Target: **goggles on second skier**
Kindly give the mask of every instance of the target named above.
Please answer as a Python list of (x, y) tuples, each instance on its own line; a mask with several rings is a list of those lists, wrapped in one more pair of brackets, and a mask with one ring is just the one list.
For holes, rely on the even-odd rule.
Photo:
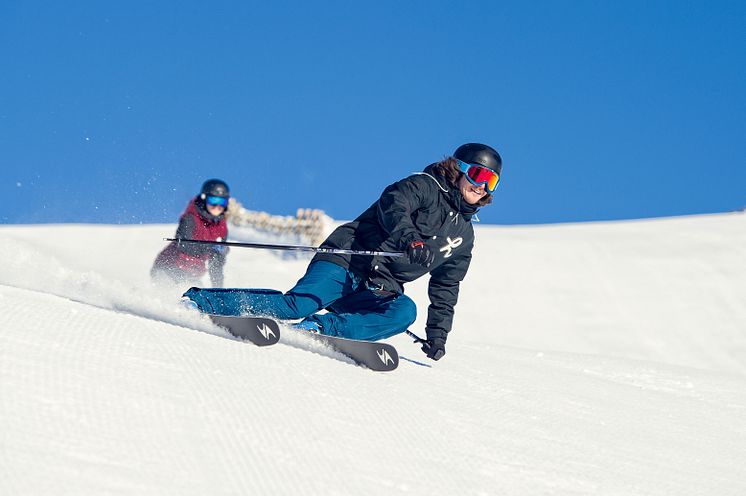
[(461, 170), (465, 175), (469, 182), (476, 186), (484, 185), (488, 193), (492, 194), (498, 185), (500, 177), (495, 171), (481, 165), (469, 164), (457, 159)]
[(207, 205), (214, 206), (220, 206), (226, 208), (228, 204), (228, 198), (216, 196), (208, 196), (207, 195), (206, 200)]

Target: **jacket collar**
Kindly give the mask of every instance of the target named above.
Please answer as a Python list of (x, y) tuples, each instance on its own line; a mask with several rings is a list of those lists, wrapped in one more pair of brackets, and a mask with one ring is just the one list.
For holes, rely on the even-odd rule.
[(422, 174), (427, 175), (437, 182), (442, 194), (446, 197), (447, 202), (462, 215), (466, 220), (470, 220), (479, 210), (479, 206), (471, 205), (464, 201), (462, 196), (458, 188), (449, 184), (446, 178), (437, 172), (435, 168), (436, 164), (431, 164), (424, 169)]

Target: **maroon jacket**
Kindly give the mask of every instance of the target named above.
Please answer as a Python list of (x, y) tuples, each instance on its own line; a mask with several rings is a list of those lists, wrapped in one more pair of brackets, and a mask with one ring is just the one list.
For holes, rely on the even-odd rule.
[[(227, 254), (227, 247), (189, 243), (181, 243), (173, 241), (158, 255), (151, 271), (152, 275), (162, 270), (176, 279), (182, 278), (195, 279), (202, 277), (209, 268), (211, 280), (214, 286), (222, 286), (223, 280), (222, 270)], [(175, 238), (181, 238), (213, 241), (226, 239), (228, 234), (227, 225), (224, 214), (217, 217), (213, 216), (206, 211), (204, 201), (198, 195), (189, 204), (180, 219)]]

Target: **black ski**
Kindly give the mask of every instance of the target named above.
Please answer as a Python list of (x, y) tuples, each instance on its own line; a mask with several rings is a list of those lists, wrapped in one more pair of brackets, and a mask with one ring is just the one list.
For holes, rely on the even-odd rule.
[[(397, 368), (399, 363), (399, 356), (395, 347), (389, 344), (377, 342), (349, 339), (313, 333), (301, 330), (296, 330), (350, 358), (358, 364), (375, 371), (391, 371)], [(280, 329), (278, 324), (275, 320), (268, 318), (245, 316), (225, 316), (208, 314), (212, 321), (218, 325), (227, 329), (232, 335), (250, 341), (259, 346), (273, 345), (280, 340)]]
[(209, 315), (212, 321), (218, 325), (227, 329), (233, 335), (242, 339), (250, 341), (258, 346), (266, 346), (276, 344), (280, 338), (280, 330), (277, 322), (271, 319), (267, 318), (243, 316), (233, 316)]
[(350, 339), (325, 335), (299, 330), (299, 331), (322, 343), (326, 344), (333, 349), (349, 357), (357, 363), (375, 371), (391, 371), (397, 368), (399, 363), (399, 358), (398, 353), (395, 347), (389, 344), (378, 342)]

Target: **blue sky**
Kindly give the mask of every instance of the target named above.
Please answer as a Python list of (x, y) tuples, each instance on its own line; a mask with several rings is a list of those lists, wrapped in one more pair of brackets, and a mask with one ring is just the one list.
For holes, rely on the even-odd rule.
[(321, 209), (338, 219), (351, 219), (373, 202), (386, 185), (451, 153), (462, 142), (479, 141), (491, 144), (504, 155), (503, 179), (494, 202), (479, 215), (484, 223), (513, 224), (622, 219), (730, 211), (746, 205), (746, 2), (629, 1), (485, 2), (438, 1), (322, 2), (31, 2), (7, 0), (0, 4), (0, 193), (4, 199), (0, 223), (76, 222), (125, 223), (174, 222), (205, 178), (222, 177), (246, 208), (292, 215), (298, 207)]

